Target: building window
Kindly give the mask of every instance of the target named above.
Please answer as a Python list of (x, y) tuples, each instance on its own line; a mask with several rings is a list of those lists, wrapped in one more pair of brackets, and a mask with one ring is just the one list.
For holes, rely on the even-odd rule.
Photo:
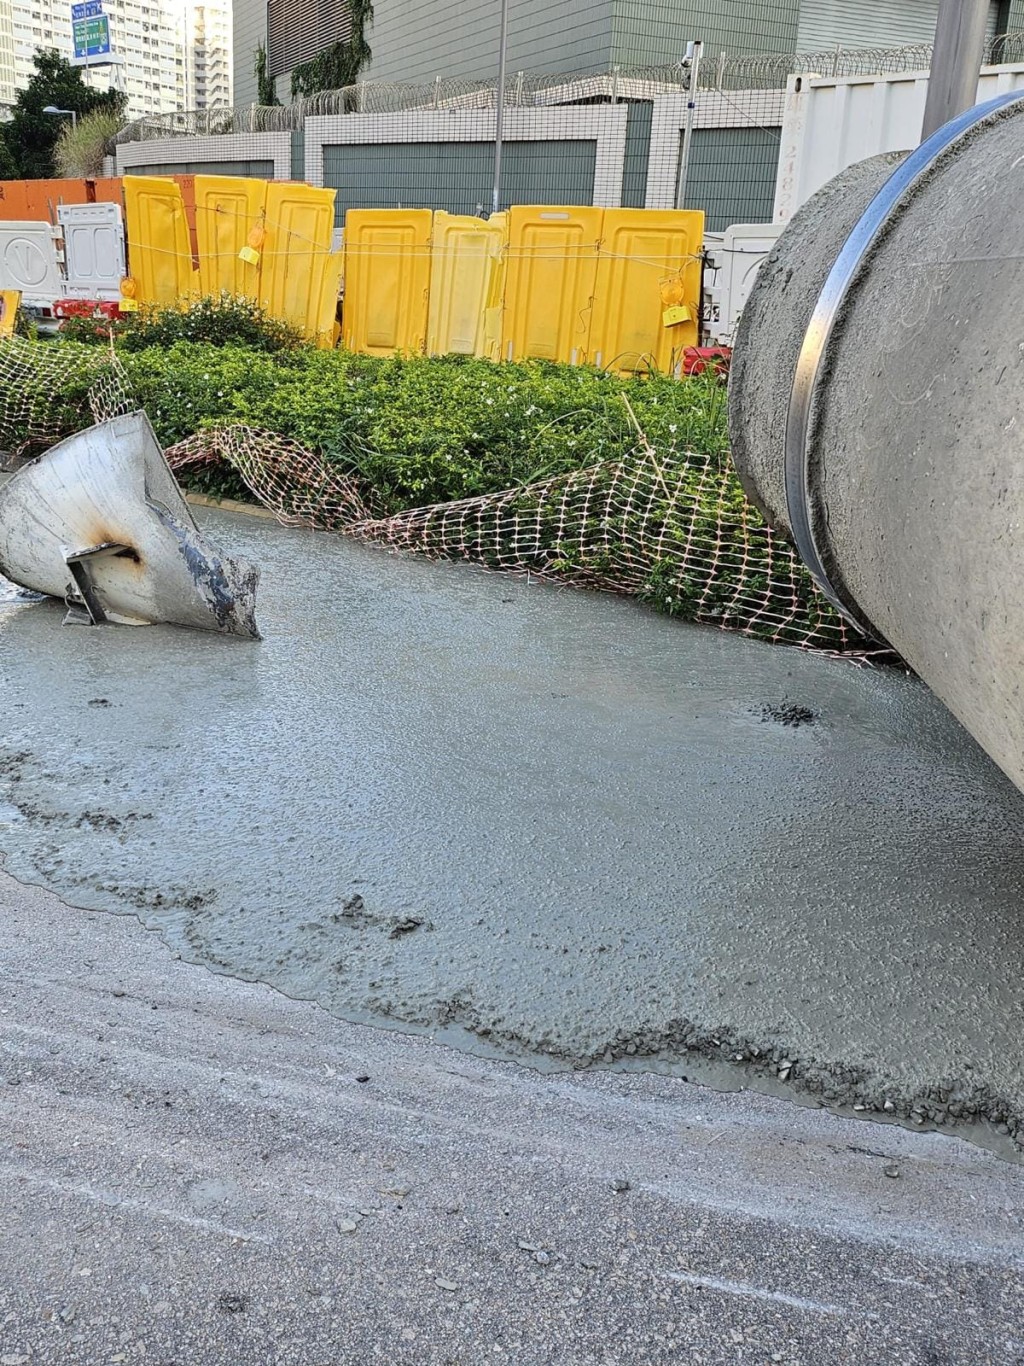
[(352, 35), (352, 18), (348, 0), (267, 0), (267, 70), (271, 77), (279, 76), (312, 59), (336, 42), (348, 41)]

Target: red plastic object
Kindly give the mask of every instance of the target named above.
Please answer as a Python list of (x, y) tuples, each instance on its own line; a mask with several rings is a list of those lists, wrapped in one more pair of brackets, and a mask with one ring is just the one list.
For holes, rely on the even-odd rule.
[(111, 332), (111, 325), (120, 318), (118, 301), (106, 300), (70, 299), (62, 298), (54, 302), (53, 309), (54, 316), (61, 320), (76, 319), (92, 320), (94, 335), (99, 338), (108, 337)]
[(62, 318), (99, 318), (116, 319), (119, 315), (119, 306), (116, 300), (59, 299), (55, 301), (53, 308), (55, 316)]
[(682, 371), (684, 375), (698, 375), (710, 368), (721, 374), (727, 373), (731, 356), (731, 347), (690, 347), (685, 349), (683, 356)]

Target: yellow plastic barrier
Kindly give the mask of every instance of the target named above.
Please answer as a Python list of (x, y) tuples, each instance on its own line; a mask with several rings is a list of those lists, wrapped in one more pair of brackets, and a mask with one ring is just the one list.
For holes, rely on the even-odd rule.
[(678, 369), (684, 348), (698, 344), (702, 248), (704, 216), (700, 211), (609, 209), (604, 211), (588, 355), (593, 364), (623, 372), (655, 368), (667, 373)]
[(0, 290), (0, 338), (11, 338), (14, 334), (18, 309), (21, 299), (21, 291), (15, 290)]
[(431, 210), (348, 210), (345, 226), (345, 292), (342, 335), (346, 349), (360, 353), (386, 355), (401, 351), (422, 352), (426, 343), (431, 266), (431, 234), (433, 214)]
[(317, 345), (322, 349), (330, 349), (336, 345), (340, 333), (337, 322), (337, 309), (344, 271), (344, 251), (338, 250), (326, 258), (321, 296), (321, 309), (317, 329)]
[(425, 210), (349, 210), (344, 235), (333, 231), (335, 192), (295, 183), (199, 175), (194, 178), (198, 272), (194, 272), (182, 191), (171, 178), (129, 177), (124, 180), (130, 273), (123, 283), (121, 304), (126, 312), (143, 304), (175, 305), (200, 292), (249, 297), (323, 347), (338, 344), (337, 303), (344, 282), (343, 344), (352, 351), (381, 355), (422, 352), (517, 360), (534, 357), (573, 364), (589, 363), (626, 372), (653, 368), (679, 373), (682, 351), (698, 341), (702, 216), (701, 212), (521, 205), (486, 219)]
[(484, 323), (484, 356), (494, 362), (500, 359), (501, 339), (508, 260), (508, 213), (503, 211), (489, 215), (488, 223), (499, 228), (501, 235), (501, 252), (495, 269), (492, 273), (490, 294), (487, 301)]
[(253, 299), (257, 297), (262, 229), (268, 186), (268, 181), (229, 176), (197, 176), (194, 180), (196, 230), (199, 264), (199, 287), (204, 295), (217, 295), (224, 291)]
[(335, 191), (286, 182), (267, 182), (265, 207), (265, 235), (260, 248), (258, 300), (271, 315), (289, 322), (311, 338), (318, 334), (324, 307), (325, 276), (333, 232)]
[(516, 360), (532, 357), (575, 364), (587, 361), (597, 266), (597, 247), (604, 210), (590, 207), (513, 207), (509, 212), (509, 243), (501, 358)]
[(504, 256), (506, 221), (505, 214), (494, 215), (488, 220), (438, 211), (434, 213), (427, 343), (427, 353), (433, 355), (453, 353), (485, 357), (493, 347), (493, 322), (488, 328), (488, 312), (500, 303)]
[(171, 179), (127, 175), (123, 181), (130, 278), (128, 287), (123, 289), (122, 307), (152, 304), (163, 306), (175, 305), (195, 291), (196, 282), (184, 204), (179, 186)]

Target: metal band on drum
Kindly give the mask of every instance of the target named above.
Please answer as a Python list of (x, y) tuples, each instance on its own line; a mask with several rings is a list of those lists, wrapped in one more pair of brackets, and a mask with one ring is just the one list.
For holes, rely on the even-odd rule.
[(873, 198), (848, 237), (824, 283), (807, 326), (797, 362), (787, 415), (785, 439), (784, 484), (789, 523), (796, 549), (827, 599), (860, 630), (875, 637), (879, 633), (862, 617), (856, 604), (843, 597), (831, 580), (823, 561), (822, 548), (815, 534), (809, 507), (809, 432), (811, 408), (824, 357), (839, 313), (864, 257), (899, 202), (942, 153), (969, 129), (1006, 105), (1024, 98), (1020, 90), (1006, 93), (962, 113), (934, 133), (901, 163)]

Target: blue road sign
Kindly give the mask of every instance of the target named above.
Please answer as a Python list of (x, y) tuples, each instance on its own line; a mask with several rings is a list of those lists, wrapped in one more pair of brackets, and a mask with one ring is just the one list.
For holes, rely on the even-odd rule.
[(103, 16), (103, 5), (102, 0), (83, 0), (82, 3), (71, 4), (71, 17), (73, 23), (82, 20)]
[(75, 59), (80, 59), (108, 55), (111, 51), (109, 20), (101, 11), (99, 14), (73, 20), (72, 27)]

